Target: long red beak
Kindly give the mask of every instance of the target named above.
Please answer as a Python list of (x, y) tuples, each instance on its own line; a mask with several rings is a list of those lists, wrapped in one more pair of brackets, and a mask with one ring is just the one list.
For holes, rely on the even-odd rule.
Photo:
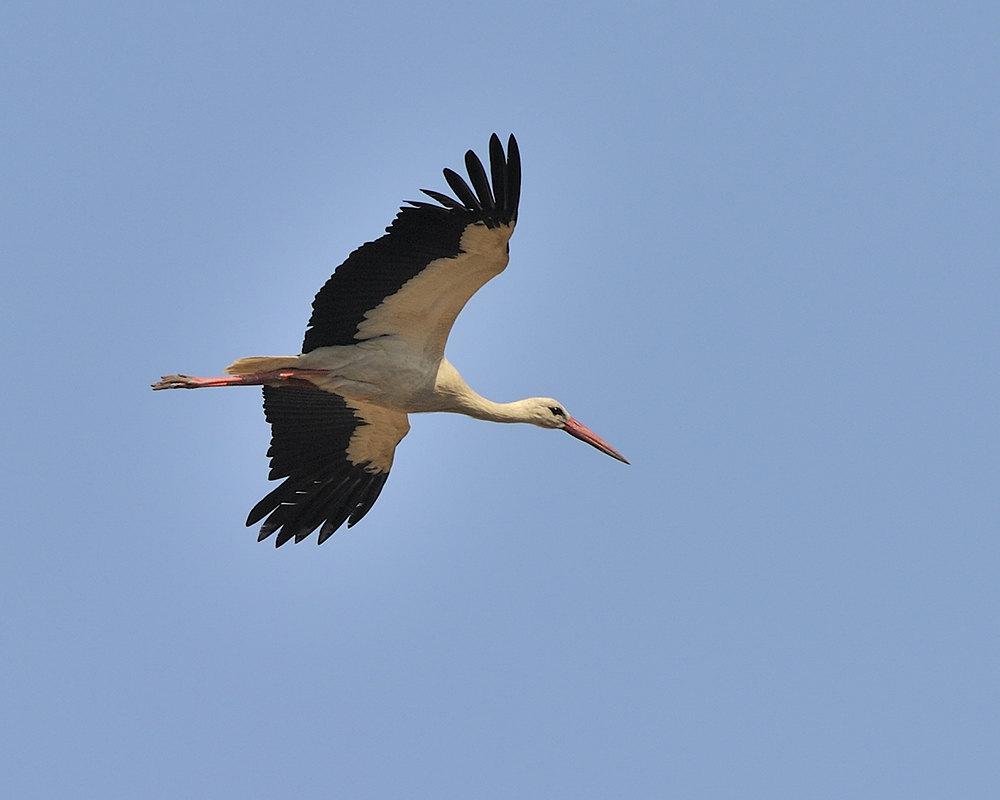
[(620, 453), (604, 441), (589, 429), (573, 418), (568, 418), (563, 429), (572, 436), (582, 441), (587, 443), (606, 454), (626, 464), (630, 464)]

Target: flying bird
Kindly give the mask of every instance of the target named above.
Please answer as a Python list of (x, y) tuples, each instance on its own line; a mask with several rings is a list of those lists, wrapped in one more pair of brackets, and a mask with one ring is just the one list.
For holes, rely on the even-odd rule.
[(408, 201), (381, 237), (358, 248), (341, 264), (315, 297), (300, 356), (241, 358), (227, 368), (223, 377), (207, 378), (170, 374), (151, 386), (154, 390), (224, 386), (263, 385), (264, 411), (272, 430), (269, 480), (285, 479), (250, 510), (246, 526), (262, 521), (258, 542), (276, 533), (276, 546), (304, 539), (321, 526), (317, 542), (321, 544), (345, 522), (350, 527), (364, 517), (378, 498), (392, 466), (395, 449), (409, 429), (409, 413), (452, 412), (494, 422), (529, 423), (543, 428), (563, 430), (623, 463), (629, 462), (617, 451), (567, 413), (563, 404), (551, 398), (535, 397), (508, 403), (490, 402), (471, 389), (443, 353), (455, 319), (472, 295), (508, 265), (510, 239), (517, 219), (521, 177), (520, 155), (512, 134), (506, 151), (495, 133), (490, 140), (490, 175), (471, 149), (464, 158), (472, 189), (458, 173), (446, 168), (443, 174), (455, 196), (422, 189), (434, 202)]

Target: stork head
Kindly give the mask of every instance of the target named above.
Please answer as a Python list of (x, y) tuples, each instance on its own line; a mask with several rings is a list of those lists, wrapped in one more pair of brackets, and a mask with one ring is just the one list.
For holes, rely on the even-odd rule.
[(630, 463), (621, 454), (585, 426), (570, 416), (563, 405), (552, 398), (532, 398), (529, 411), (531, 423), (543, 428), (560, 429), (564, 430), (572, 436), (589, 444), (604, 453), (626, 464)]

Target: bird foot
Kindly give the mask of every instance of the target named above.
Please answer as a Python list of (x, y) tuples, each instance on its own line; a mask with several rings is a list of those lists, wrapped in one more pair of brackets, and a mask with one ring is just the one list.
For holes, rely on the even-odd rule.
[(161, 380), (151, 385), (152, 390), (176, 389), (181, 388), (197, 388), (199, 385), (199, 379), (189, 376), (181, 374), (162, 376)]

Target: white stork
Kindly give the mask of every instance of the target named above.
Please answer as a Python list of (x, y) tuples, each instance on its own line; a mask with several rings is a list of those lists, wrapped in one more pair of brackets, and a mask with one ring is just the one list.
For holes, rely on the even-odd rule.
[(409, 413), (444, 411), (496, 422), (530, 424), (564, 431), (626, 464), (626, 458), (567, 413), (562, 403), (550, 398), (531, 398), (509, 403), (493, 403), (473, 391), (444, 356), (446, 341), (456, 317), (474, 293), (507, 266), (520, 193), (520, 160), (516, 140), (510, 137), (506, 156), (496, 133), (489, 139), (492, 188), (482, 163), (470, 149), (464, 158), (474, 192), (456, 172), (446, 168), (443, 174), (458, 199), (428, 189), (423, 192), (441, 205), (412, 201), (400, 211), (384, 236), (355, 250), (316, 295), (300, 356), (242, 358), (227, 368), (225, 377), (164, 376), (153, 390), (242, 385), (263, 385), (265, 415), (272, 427), (269, 480), (286, 479), (249, 512), (247, 527), (264, 519), (258, 542), (277, 532), (276, 547), (293, 538), (298, 543), (322, 524), (318, 539), (321, 544), (347, 520), (348, 528), (364, 517), (378, 497), (390, 471), (396, 447), (409, 430)]

